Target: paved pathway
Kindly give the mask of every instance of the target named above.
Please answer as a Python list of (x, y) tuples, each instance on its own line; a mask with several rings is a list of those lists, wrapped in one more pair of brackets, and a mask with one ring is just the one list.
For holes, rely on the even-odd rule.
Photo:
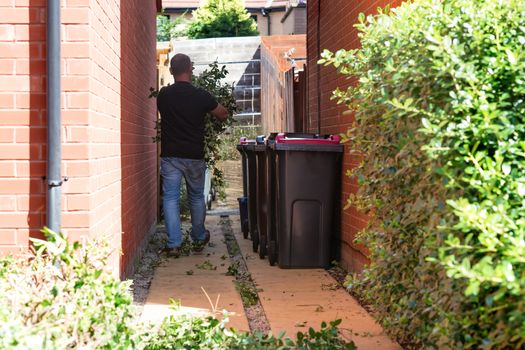
[[(219, 295), (218, 311), (226, 310), (231, 313), (229, 326), (241, 330), (248, 331), (249, 329), (241, 299), (233, 283), (234, 277), (225, 275), (227, 269), (230, 264), (226, 246), (223, 242), (223, 234), (219, 225), (219, 216), (209, 216), (207, 220), (207, 227), (210, 231), (212, 247), (206, 247), (203, 253), (198, 255), (184, 256), (177, 259), (172, 258), (164, 259), (155, 271), (149, 294), (143, 309), (142, 320), (147, 321), (158, 322), (175, 311), (169, 308), (170, 299), (180, 300), (181, 308), (180, 312), (196, 315), (212, 314), (212, 308), (208, 299), (202, 289), (204, 289), (214, 305)], [(217, 270), (207, 270), (199, 268), (195, 265), (204, 264), (207, 260)]]
[[(305, 331), (310, 327), (319, 328), (322, 321), (343, 320), (340, 327), (345, 337), (354, 341), (360, 350), (397, 350), (402, 348), (389, 339), (374, 320), (344, 289), (338, 288), (335, 280), (324, 269), (283, 269), (269, 266), (267, 260), (261, 260), (251, 249), (251, 241), (242, 237), (238, 216), (231, 216), (233, 230), (253, 279), (260, 289), (259, 298), (274, 335), (284, 330), (288, 336), (292, 337), (299, 331)], [(233, 284), (234, 277), (224, 275), (230, 263), (218, 216), (208, 216), (207, 225), (211, 232), (213, 247), (207, 247), (202, 254), (174, 259), (164, 259), (156, 269), (142, 317), (146, 321), (158, 322), (174, 311), (169, 307), (170, 299), (179, 300), (182, 306), (179, 312), (200, 315), (212, 313), (212, 307), (202, 288), (206, 291), (214, 304), (219, 294), (218, 310), (226, 310), (231, 313), (229, 326), (245, 331), (249, 330), (241, 299)], [(195, 266), (208, 261), (217, 270), (204, 270)]]
[(240, 229), (240, 219), (232, 217), (235, 236), (246, 259), (246, 263), (254, 281), (261, 290), (259, 296), (267, 318), (274, 334), (285, 331), (288, 336), (293, 336), (299, 331), (304, 331), (310, 327), (318, 329), (323, 321), (329, 322), (338, 319), (342, 319), (341, 329), (345, 338), (352, 339), (360, 350), (394, 350), (402, 349), (399, 345), (391, 341), (384, 333), (382, 329), (368, 313), (358, 304), (356, 300), (343, 289), (337, 287), (337, 283), (324, 269), (282, 269), (270, 266), (267, 260), (260, 259), (257, 254), (253, 253), (251, 241), (243, 238)]

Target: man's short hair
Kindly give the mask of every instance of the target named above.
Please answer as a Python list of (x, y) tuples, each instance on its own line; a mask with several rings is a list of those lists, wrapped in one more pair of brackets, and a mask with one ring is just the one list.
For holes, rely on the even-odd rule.
[(176, 76), (185, 73), (191, 72), (192, 67), (192, 63), (190, 57), (184, 54), (179, 53), (173, 56), (170, 62), (171, 71), (174, 76)]

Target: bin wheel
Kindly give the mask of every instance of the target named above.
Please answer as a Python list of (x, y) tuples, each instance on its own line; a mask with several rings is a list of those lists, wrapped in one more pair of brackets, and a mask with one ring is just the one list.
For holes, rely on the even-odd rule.
[(265, 235), (261, 235), (260, 237), (259, 256), (262, 259), (264, 259), (267, 254), (267, 239)]
[(248, 237), (249, 233), (247, 229), (245, 228), (243, 231), (243, 235), (244, 239), (248, 239)]
[(268, 245), (268, 256), (269, 264), (272, 266), (274, 266), (277, 260), (277, 253), (276, 242), (271, 240)]
[(207, 201), (207, 209), (210, 210), (212, 209), (212, 200), (210, 196), (208, 196)]
[(253, 234), (252, 232), (252, 244), (253, 252), (256, 253), (258, 252), (259, 242), (259, 237), (258, 232), (254, 232)]

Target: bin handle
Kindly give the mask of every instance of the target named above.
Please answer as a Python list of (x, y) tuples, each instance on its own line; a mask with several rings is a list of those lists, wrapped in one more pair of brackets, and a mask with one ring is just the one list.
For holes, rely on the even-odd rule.
[(330, 135), (330, 140), (335, 141), (339, 143), (341, 142), (341, 136), (339, 135)]
[[(278, 143), (286, 143), (287, 140), (301, 140), (299, 139), (287, 138), (286, 134), (284, 133), (279, 133), (275, 138), (275, 142)], [(327, 141), (331, 141), (335, 143), (339, 143), (341, 142), (341, 138), (340, 135), (331, 135), (326, 139), (323, 140)], [(321, 141), (324, 139), (317, 139), (317, 141)]]

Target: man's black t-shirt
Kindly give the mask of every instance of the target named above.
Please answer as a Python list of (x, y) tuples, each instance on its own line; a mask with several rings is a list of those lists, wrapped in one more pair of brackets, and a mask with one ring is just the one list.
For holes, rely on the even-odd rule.
[(161, 117), (161, 157), (171, 157), (195, 159), (204, 159), (204, 141), (205, 115), (216, 108), (218, 104), (216, 100), (210, 93), (187, 82), (175, 82), (177, 83), (162, 88), (159, 92), (157, 99), (157, 104)]

